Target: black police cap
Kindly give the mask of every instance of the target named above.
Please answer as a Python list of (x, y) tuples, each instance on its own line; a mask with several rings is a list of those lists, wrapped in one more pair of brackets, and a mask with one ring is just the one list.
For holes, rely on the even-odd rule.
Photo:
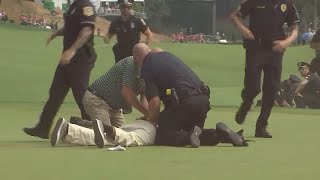
[(298, 76), (291, 74), (289, 78), (289, 80), (293, 81), (295, 83), (296, 82), (300, 82), (301, 80)]
[(298, 62), (297, 65), (299, 70), (305, 67), (310, 67), (310, 64), (305, 62)]
[(117, 2), (121, 7), (121, 5), (132, 6), (134, 2), (134, 0), (118, 0)]

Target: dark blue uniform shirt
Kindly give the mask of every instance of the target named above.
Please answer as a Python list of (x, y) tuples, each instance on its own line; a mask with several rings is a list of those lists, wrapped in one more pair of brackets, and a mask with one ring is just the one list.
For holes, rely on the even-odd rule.
[(251, 32), (252, 32), (254, 36), (256, 41), (259, 41), (260, 45), (265, 47), (271, 49), (273, 44), (273, 41), (278, 40), (285, 39), (285, 33), (283, 29), (283, 26), (286, 22), (288, 26), (290, 26), (299, 22), (299, 18), (296, 9), (292, 0), (247, 0), (242, 3), (236, 13), (241, 17), (245, 18), (245, 17), (249, 16), (250, 20), (249, 28)]
[(130, 46), (132, 50), (132, 48), (135, 44), (139, 43), (141, 34), (142, 31), (142, 33), (146, 31), (148, 27), (143, 19), (138, 18), (134, 16), (130, 16), (128, 20), (127, 21), (123, 21), (121, 17), (119, 17), (112, 22), (109, 29), (109, 33), (115, 34), (117, 35), (117, 39), (119, 46), (126, 47)]
[[(96, 15), (93, 4), (88, 0), (75, 0), (71, 5), (68, 10), (64, 15), (64, 22), (65, 20), (64, 29), (64, 36), (63, 45), (64, 45), (63, 49), (65, 50), (71, 47), (71, 46), (76, 40), (81, 29), (86, 26), (92, 27), (93, 30), (95, 26), (95, 23)], [(93, 34), (92, 37), (88, 40), (84, 46), (92, 47), (94, 45), (93, 42)], [(80, 48), (78, 51), (82, 50)]]
[(201, 88), (202, 83), (196, 74), (181, 60), (177, 57), (167, 52), (162, 52), (154, 53), (150, 52), (145, 58), (141, 73), (142, 78), (145, 80), (146, 88), (146, 96), (148, 100), (152, 99), (154, 97), (159, 96), (162, 101), (164, 101), (166, 97), (166, 90), (173, 88), (179, 92), (186, 90), (192, 90)]

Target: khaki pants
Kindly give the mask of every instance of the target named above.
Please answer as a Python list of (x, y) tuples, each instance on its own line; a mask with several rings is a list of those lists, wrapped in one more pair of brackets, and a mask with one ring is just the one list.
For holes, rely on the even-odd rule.
[[(103, 140), (105, 145), (110, 145), (133, 146), (143, 146), (150, 145), (154, 144), (156, 132), (156, 129), (153, 124), (143, 120), (137, 120), (120, 127), (121, 128), (116, 128), (116, 133), (115, 140), (111, 140), (111, 139), (107, 137)], [(94, 130), (86, 128), (73, 124), (69, 124), (68, 133), (64, 141), (66, 143), (78, 145), (95, 145), (94, 138)]]
[(84, 95), (82, 102), (84, 106), (85, 112), (89, 115), (90, 119), (96, 119), (101, 120), (104, 124), (109, 125), (111, 125), (115, 127), (119, 127), (123, 125), (125, 121), (121, 108), (120, 110), (114, 110), (102, 99), (93, 94), (89, 91), (87, 90)]

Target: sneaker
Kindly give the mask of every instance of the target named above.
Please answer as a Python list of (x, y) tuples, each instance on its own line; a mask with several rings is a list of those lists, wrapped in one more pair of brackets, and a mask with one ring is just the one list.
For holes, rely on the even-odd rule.
[(220, 142), (225, 143), (232, 143), (234, 147), (235, 146), (248, 146), (247, 142), (246, 141), (243, 136), (243, 130), (239, 131), (240, 132), (235, 132), (231, 130), (228, 126), (221, 122), (218, 122), (216, 126), (217, 133), (221, 134), (220, 135), (220, 137), (226, 137), (227, 139)]
[(57, 122), (51, 135), (51, 144), (53, 147), (57, 145), (59, 141), (59, 140), (63, 140), (66, 136), (67, 134), (68, 122), (63, 118), (59, 118)]
[(26, 133), (28, 135), (41, 138), (44, 139), (49, 139), (49, 133), (45, 133), (37, 127), (30, 128), (24, 127), (26, 128), (23, 128), (24, 133)]
[(97, 147), (102, 148), (104, 147), (104, 140), (105, 136), (104, 131), (104, 127), (102, 121), (95, 119), (97, 120), (93, 120), (92, 123), (93, 128), (94, 132), (94, 140)]
[(200, 141), (199, 137), (202, 133), (202, 129), (200, 127), (196, 126), (193, 126), (195, 127), (191, 130), (190, 141), (191, 147), (196, 148), (198, 148), (200, 145)]
[(262, 138), (272, 138), (272, 135), (268, 132), (266, 128), (258, 128), (257, 126), (255, 133), (255, 137)]
[(251, 103), (247, 102), (242, 102), (242, 103), (236, 114), (235, 119), (235, 121), (239, 124), (243, 124), (247, 115), (248, 111), (250, 111), (252, 103), (251, 101)]

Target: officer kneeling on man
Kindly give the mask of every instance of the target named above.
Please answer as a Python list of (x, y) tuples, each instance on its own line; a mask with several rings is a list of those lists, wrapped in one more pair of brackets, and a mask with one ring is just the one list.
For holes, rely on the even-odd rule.
[[(209, 101), (210, 91), (193, 71), (177, 57), (167, 52), (160, 52), (154, 53), (146, 44), (140, 43), (133, 47), (133, 55), (135, 62), (141, 69), (141, 75), (145, 82), (146, 86), (146, 95), (148, 102), (148, 117), (142, 118), (158, 125), (156, 136), (155, 144), (171, 146), (183, 146), (190, 145), (193, 147), (198, 147), (201, 145), (215, 145), (221, 142), (231, 143), (235, 146), (246, 146), (247, 144), (243, 137), (241, 132), (237, 133), (232, 130), (222, 123), (217, 124), (216, 129), (203, 129), (207, 113), (210, 109), (210, 103)], [(164, 110), (160, 113), (160, 100), (164, 105)]]

